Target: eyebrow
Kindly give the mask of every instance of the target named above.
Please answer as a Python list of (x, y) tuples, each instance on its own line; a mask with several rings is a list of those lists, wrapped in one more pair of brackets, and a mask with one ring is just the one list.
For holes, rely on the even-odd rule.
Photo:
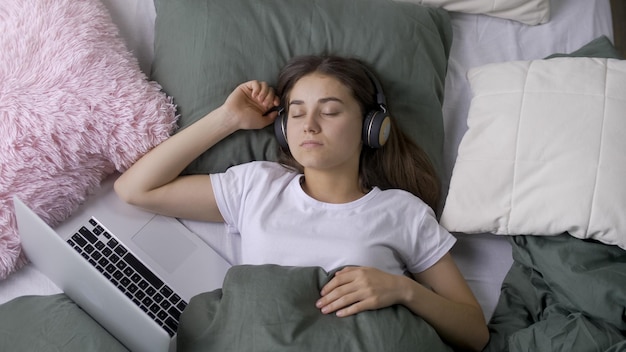
[[(343, 101), (340, 99), (336, 97), (326, 97), (324, 98), (320, 98), (318, 101), (318, 103), (322, 103), (321, 104), (333, 101), (336, 102), (342, 103), (343, 105)], [(304, 103), (304, 101), (300, 100), (293, 100), (289, 102), (289, 105), (303, 105)]]

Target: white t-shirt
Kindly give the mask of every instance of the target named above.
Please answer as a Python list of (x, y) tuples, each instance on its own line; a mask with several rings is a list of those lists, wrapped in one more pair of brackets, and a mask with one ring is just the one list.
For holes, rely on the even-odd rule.
[(242, 246), (242, 263), (247, 264), (275, 264), (289, 266), (320, 266), (328, 271), (344, 265), (371, 266), (393, 274), (402, 274), (406, 272), (419, 273), (430, 267), (449, 251), (455, 242), (455, 238), (438, 224), (433, 212), (422, 200), (406, 191), (373, 189), (360, 199), (349, 203), (335, 204), (321, 202), (307, 195), (303, 190), (300, 182), (302, 175), (289, 170), (277, 163), (259, 161), (231, 167), (224, 173), (210, 175), (217, 204), (230, 232), (240, 233)]

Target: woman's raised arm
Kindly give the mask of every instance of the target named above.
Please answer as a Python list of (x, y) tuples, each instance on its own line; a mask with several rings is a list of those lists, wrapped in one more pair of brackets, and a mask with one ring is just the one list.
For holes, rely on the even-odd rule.
[(232, 133), (240, 129), (260, 129), (272, 123), (276, 116), (276, 111), (266, 115), (263, 114), (280, 102), (273, 89), (264, 82), (250, 81), (240, 85), (230, 94), (225, 103), (190, 126), (174, 135), (147, 153), (115, 181), (115, 190), (121, 199), (129, 203), (153, 212), (169, 216), (206, 221), (224, 221), (217, 207), (209, 175), (199, 175), (179, 176), (185, 167), (205, 151)]

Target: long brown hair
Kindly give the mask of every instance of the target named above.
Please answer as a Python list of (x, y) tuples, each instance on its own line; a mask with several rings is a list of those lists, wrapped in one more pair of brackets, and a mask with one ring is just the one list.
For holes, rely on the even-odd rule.
[[(364, 190), (368, 190), (375, 186), (381, 189), (401, 189), (409, 192), (420, 198), (436, 212), (440, 196), (440, 188), (439, 179), (428, 156), (421, 147), (400, 130), (392, 116), (390, 134), (386, 144), (382, 148), (374, 149), (364, 145), (360, 154), (359, 174), (360, 185)], [(376, 89), (366, 70), (366, 65), (358, 59), (333, 56), (300, 56), (292, 59), (284, 66), (279, 75), (277, 91), (281, 99), (282, 107), (288, 108), (287, 102), (291, 91), (296, 82), (304, 76), (316, 72), (336, 78), (351, 90), (355, 99), (360, 103), (362, 113), (378, 108), (375, 96)], [(281, 149), (280, 162), (303, 173), (303, 167), (296, 161), (288, 150)]]

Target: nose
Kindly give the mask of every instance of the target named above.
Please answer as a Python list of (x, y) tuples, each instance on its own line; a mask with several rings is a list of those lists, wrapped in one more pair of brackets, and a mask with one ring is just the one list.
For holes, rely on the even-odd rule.
[(303, 124), (303, 128), (304, 132), (308, 132), (313, 133), (319, 132), (320, 129), (318, 120), (317, 119), (317, 113), (315, 112), (311, 112), (306, 114), (304, 118)]

